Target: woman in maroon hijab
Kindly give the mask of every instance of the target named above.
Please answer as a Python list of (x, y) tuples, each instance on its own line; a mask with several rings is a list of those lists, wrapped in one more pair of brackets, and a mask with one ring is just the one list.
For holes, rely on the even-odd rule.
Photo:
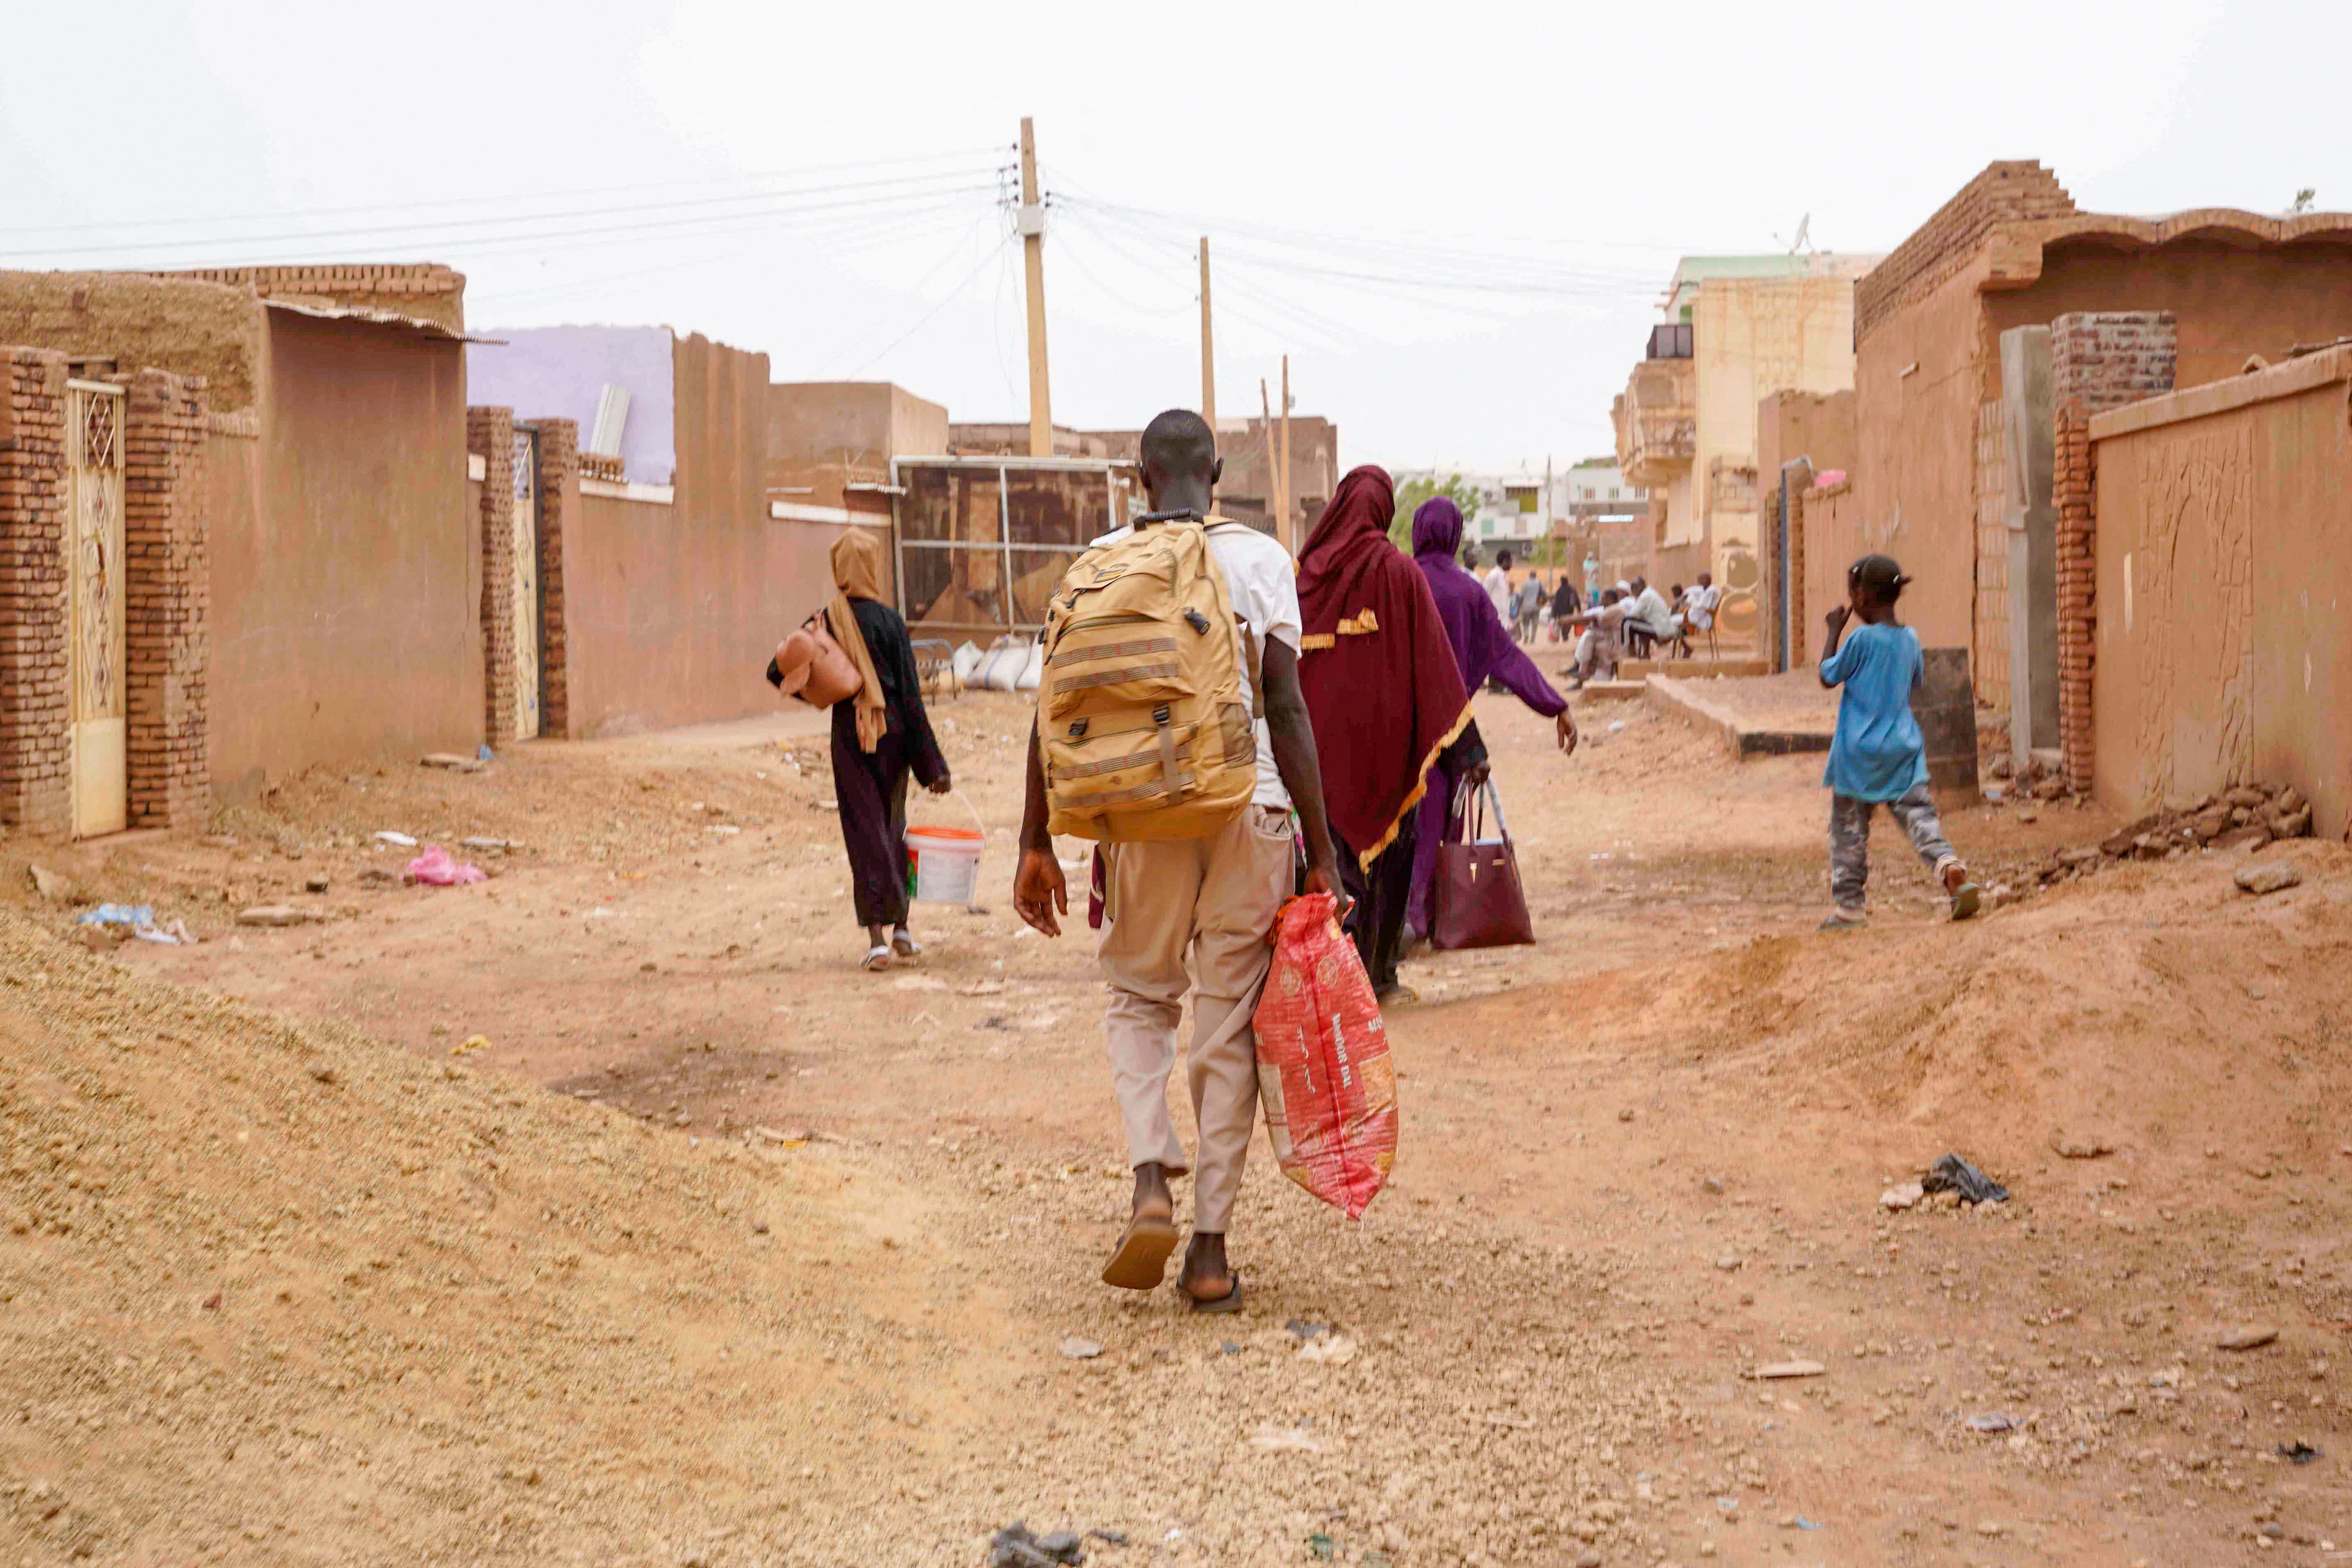
[(1449, 776), (1482, 773), (1486, 755), (1471, 727), (1469, 697), (1427, 579), (1387, 537), (1394, 509), (1392, 481), (1381, 468), (1367, 466), (1351, 470), (1338, 487), (1299, 559), (1297, 584), (1303, 630), (1299, 674), (1315, 733), (1327, 807), (1349, 893), (1357, 900), (1351, 922), (1359, 952), (1383, 1005), (1419, 999), (1398, 980), (1397, 967), (1412, 876), (1416, 813), (1430, 768), (1444, 758)]

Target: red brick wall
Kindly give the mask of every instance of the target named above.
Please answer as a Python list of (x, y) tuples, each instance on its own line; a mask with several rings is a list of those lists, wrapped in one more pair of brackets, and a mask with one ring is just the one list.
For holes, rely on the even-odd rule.
[(485, 665), (484, 740), (494, 747), (512, 738), (516, 729), (516, 676), (511, 605), (514, 575), (509, 542), (513, 526), (513, 415), (509, 408), (473, 406), (467, 410), (467, 451), (485, 459), (478, 527), (482, 565), (480, 614)]
[(2058, 511), (2056, 551), (2061, 734), (2067, 776), (2077, 791), (2091, 789), (2095, 764), (2092, 692), (2097, 617), (2095, 477), (2087, 422), (2095, 414), (2173, 390), (2179, 336), (2170, 312), (2070, 312), (2052, 323), (2055, 439), (2053, 500)]
[(37, 836), (64, 836), (71, 831), (67, 656), (68, 582), (65, 559), (67, 362), (62, 353), (20, 348), (0, 348), (0, 822)]
[(256, 296), (329, 300), (346, 307), (388, 310), (457, 330), (463, 327), (464, 275), (438, 263), (267, 266), (193, 269), (152, 276), (187, 278), (252, 290)]
[(207, 669), (209, 659), (210, 557), (204, 458), (208, 429), (200, 381), (145, 369), (128, 378), (124, 427), (129, 821), (135, 827), (183, 826), (202, 821), (208, 805)]
[(542, 735), (552, 738), (571, 737), (565, 617), (564, 545), (578, 518), (580, 466), (577, 422), (567, 419), (545, 419), (530, 424), (538, 435), (540, 528), (539, 543), (541, 602)]

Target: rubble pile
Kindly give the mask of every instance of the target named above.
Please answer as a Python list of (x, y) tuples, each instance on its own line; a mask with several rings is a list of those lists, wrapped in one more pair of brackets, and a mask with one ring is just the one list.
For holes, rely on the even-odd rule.
[(2098, 844), (2061, 848), (2042, 868), (2039, 877), (2044, 886), (2086, 875), (2118, 862), (2178, 859), (2202, 849), (2259, 848), (2275, 840), (2310, 837), (2313, 818), (2310, 804), (2295, 787), (2251, 784), (2200, 797), (2168, 801), (2162, 809), (2130, 822)]

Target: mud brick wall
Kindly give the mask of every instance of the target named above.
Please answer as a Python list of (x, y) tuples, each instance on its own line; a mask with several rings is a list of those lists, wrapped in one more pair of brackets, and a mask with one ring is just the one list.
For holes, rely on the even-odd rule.
[(509, 408), (470, 406), (467, 415), (467, 452), (483, 458), (486, 468), (478, 522), (482, 568), (480, 617), (485, 661), (484, 740), (495, 747), (515, 734), (517, 717), (516, 664), (511, 605), (514, 587), (510, 543), (513, 521), (513, 415)]
[(2095, 414), (2172, 391), (2178, 358), (2178, 329), (2171, 312), (2070, 312), (2052, 323), (2054, 426), (2053, 501), (2057, 509), (2056, 572), (2062, 748), (2068, 779), (2078, 791), (2090, 791), (2095, 769), (2093, 690), (2097, 616), (2095, 476), (2088, 421)]
[(539, 553), (541, 602), (541, 734), (548, 737), (571, 737), (566, 652), (564, 576), (564, 542), (577, 518), (581, 468), (577, 422), (570, 419), (544, 419), (529, 425), (538, 435), (540, 527)]
[(446, 266), (428, 263), (267, 266), (193, 269), (152, 276), (187, 278), (251, 290), (257, 297), (330, 301), (346, 307), (387, 310), (459, 331), (463, 326), (463, 275)]
[(1999, 224), (2074, 216), (2078, 208), (2055, 176), (2033, 161), (1992, 163), (1854, 286), (1856, 342), (1906, 302), (1924, 297), (1969, 263), (1988, 234)]
[(207, 667), (209, 662), (210, 562), (204, 460), (208, 427), (202, 381), (144, 369), (127, 379), (124, 436), (129, 821), (137, 827), (184, 826), (202, 821), (208, 805)]
[(0, 348), (0, 822), (37, 836), (64, 836), (72, 830), (68, 682), (68, 585), (65, 551), (67, 495), (66, 447), (68, 364), (63, 353), (23, 348)]

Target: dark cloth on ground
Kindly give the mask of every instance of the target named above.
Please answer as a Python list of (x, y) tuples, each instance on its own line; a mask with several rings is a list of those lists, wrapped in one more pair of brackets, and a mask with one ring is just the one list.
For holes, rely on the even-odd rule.
[(1297, 583), (1303, 631), (1299, 679), (1312, 720), (1329, 816), (1334, 829), (1369, 860), (1381, 859), (1421, 796), (1423, 773), (1439, 752), (1457, 740), (1469, 720), (1468, 695), (1426, 578), (1392, 543), (1386, 533), (1393, 512), (1393, 487), (1386, 472), (1369, 465), (1353, 470), (1339, 482), (1300, 559)]
[(1354, 904), (1346, 924), (1376, 993), (1396, 985), (1414, 860), (1415, 813), (1406, 813), (1389, 851), (1366, 868), (1341, 835), (1334, 834), (1342, 882)]

